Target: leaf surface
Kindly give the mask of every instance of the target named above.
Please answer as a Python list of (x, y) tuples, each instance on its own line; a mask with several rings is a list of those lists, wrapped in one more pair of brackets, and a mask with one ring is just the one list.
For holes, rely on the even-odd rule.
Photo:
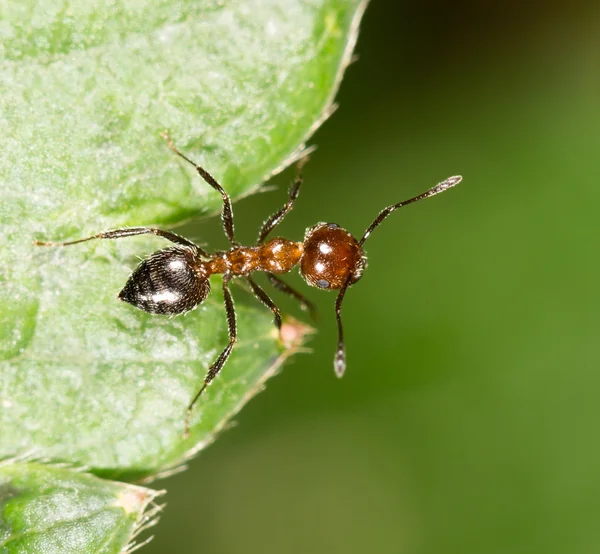
[(176, 465), (207, 442), (299, 345), (304, 328), (293, 323), (289, 328), (295, 339), (285, 347), (275, 332), (270, 312), (236, 291), (240, 341), (226, 367), (195, 410), (191, 438), (182, 440), (185, 407), (198, 389), (208, 367), (228, 341), (219, 278), (212, 280), (213, 293), (198, 310), (173, 319), (145, 314), (115, 299), (138, 259), (167, 244), (156, 238), (139, 237), (112, 241), (94, 241), (62, 249), (33, 247), (32, 240), (69, 240), (125, 225), (165, 226), (220, 209), (220, 196), (203, 182), (187, 164), (172, 154), (158, 135), (167, 128), (180, 149), (210, 171), (234, 198), (249, 193), (295, 158), (309, 136), (328, 113), (343, 71), (349, 62), (364, 2), (357, 0), (263, 0), (220, 2), (131, 0), (108, 8), (104, 2), (48, 0), (40, 10), (38, 2), (13, 0), (0, 7), (2, 41), (0, 49), (0, 195), (0, 458), (28, 453), (84, 465), (106, 476), (132, 479), (149, 476)]
[(157, 495), (156, 491), (132, 485), (108, 481), (83, 473), (68, 469), (23, 462), (0, 465), (0, 551), (9, 554), (55, 553), (65, 554), (72, 553), (117, 554), (125, 551), (130, 543), (131, 537), (141, 525), (146, 527), (155, 523), (153, 516), (159, 511), (158, 506), (144, 514), (148, 506)]

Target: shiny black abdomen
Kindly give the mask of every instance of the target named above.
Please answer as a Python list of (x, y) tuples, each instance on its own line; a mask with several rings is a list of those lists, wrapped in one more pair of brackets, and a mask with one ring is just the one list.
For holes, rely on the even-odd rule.
[(193, 248), (182, 246), (176, 246), (156, 252), (141, 262), (131, 275), (125, 286), (119, 295), (120, 299), (131, 304), (140, 309), (153, 314), (177, 315), (188, 311), (199, 305), (208, 295), (210, 291), (210, 284), (207, 277), (203, 272), (202, 262), (198, 254)]

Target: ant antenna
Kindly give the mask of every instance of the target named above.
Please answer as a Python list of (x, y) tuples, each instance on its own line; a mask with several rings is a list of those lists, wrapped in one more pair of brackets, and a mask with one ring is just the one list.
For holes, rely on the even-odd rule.
[(346, 357), (345, 346), (343, 336), (343, 329), (341, 315), (341, 306), (346, 291), (352, 280), (352, 274), (343, 285), (336, 299), (335, 306), (336, 315), (338, 330), (338, 344), (334, 360), (334, 370), (336, 375), (341, 378), (345, 372), (346, 366)]
[(389, 206), (382, 210), (376, 218), (367, 229), (358, 244), (362, 246), (373, 230), (381, 224), (383, 220), (387, 218), (392, 212), (404, 206), (433, 196), (453, 187), (462, 181), (462, 176), (453, 176), (448, 178), (429, 190), (408, 200)]
[[(406, 205), (431, 197), (457, 185), (462, 180), (462, 176), (451, 176), (434, 187), (423, 193), (405, 201), (389, 206), (382, 210), (367, 229), (358, 244), (359, 248), (363, 245), (374, 229), (380, 225), (392, 212)], [(346, 368), (346, 356), (341, 315), (341, 308), (343, 299), (347, 289), (352, 282), (354, 275), (350, 274), (340, 290), (336, 299), (335, 307), (338, 330), (338, 344), (334, 360), (334, 371), (338, 377), (342, 377)]]

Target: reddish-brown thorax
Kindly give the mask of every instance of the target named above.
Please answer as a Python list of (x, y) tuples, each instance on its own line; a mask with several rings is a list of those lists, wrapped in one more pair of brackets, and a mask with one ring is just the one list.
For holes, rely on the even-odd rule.
[(208, 275), (229, 272), (233, 275), (243, 276), (255, 271), (263, 271), (275, 274), (281, 274), (289, 272), (300, 260), (304, 251), (302, 243), (293, 241), (278, 237), (271, 240), (262, 246), (252, 247), (239, 246), (218, 254), (206, 263), (206, 270)]

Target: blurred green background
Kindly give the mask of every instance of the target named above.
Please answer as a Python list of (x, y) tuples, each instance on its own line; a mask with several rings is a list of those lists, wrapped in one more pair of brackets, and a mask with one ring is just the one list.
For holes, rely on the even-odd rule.
[[(460, 1), (456, 2), (373, 0), (365, 15), (357, 50), (359, 60), (349, 69), (338, 97), (340, 109), (312, 139), (320, 147), (306, 168), (304, 186), (296, 208), (280, 230), (282, 235), (298, 239), (316, 221), (334, 221), (359, 236), (381, 208), (419, 193), (452, 174), (464, 174), (464, 183), (447, 193), (397, 212), (368, 241), (369, 268), (362, 280), (347, 294), (344, 315), (349, 361), (346, 377), (336, 380), (331, 366), (335, 345), (334, 295), (305, 287), (298, 276), (291, 280), (318, 304), (321, 315), (309, 354), (298, 355), (237, 418), (239, 424), (191, 462), (189, 470), (154, 485), (168, 489), (167, 508), (146, 553), (408, 553), (413, 554), (600, 553), (600, 449), (598, 442), (600, 387), (598, 217), (600, 198), (600, 5), (596, 3)], [(254, 239), (260, 222), (284, 201), (291, 170), (273, 179), (279, 190), (247, 199), (234, 206), (241, 238)], [(216, 218), (187, 225), (187, 235), (225, 245)], [(288, 312), (303, 318), (294, 304), (276, 297)]]

